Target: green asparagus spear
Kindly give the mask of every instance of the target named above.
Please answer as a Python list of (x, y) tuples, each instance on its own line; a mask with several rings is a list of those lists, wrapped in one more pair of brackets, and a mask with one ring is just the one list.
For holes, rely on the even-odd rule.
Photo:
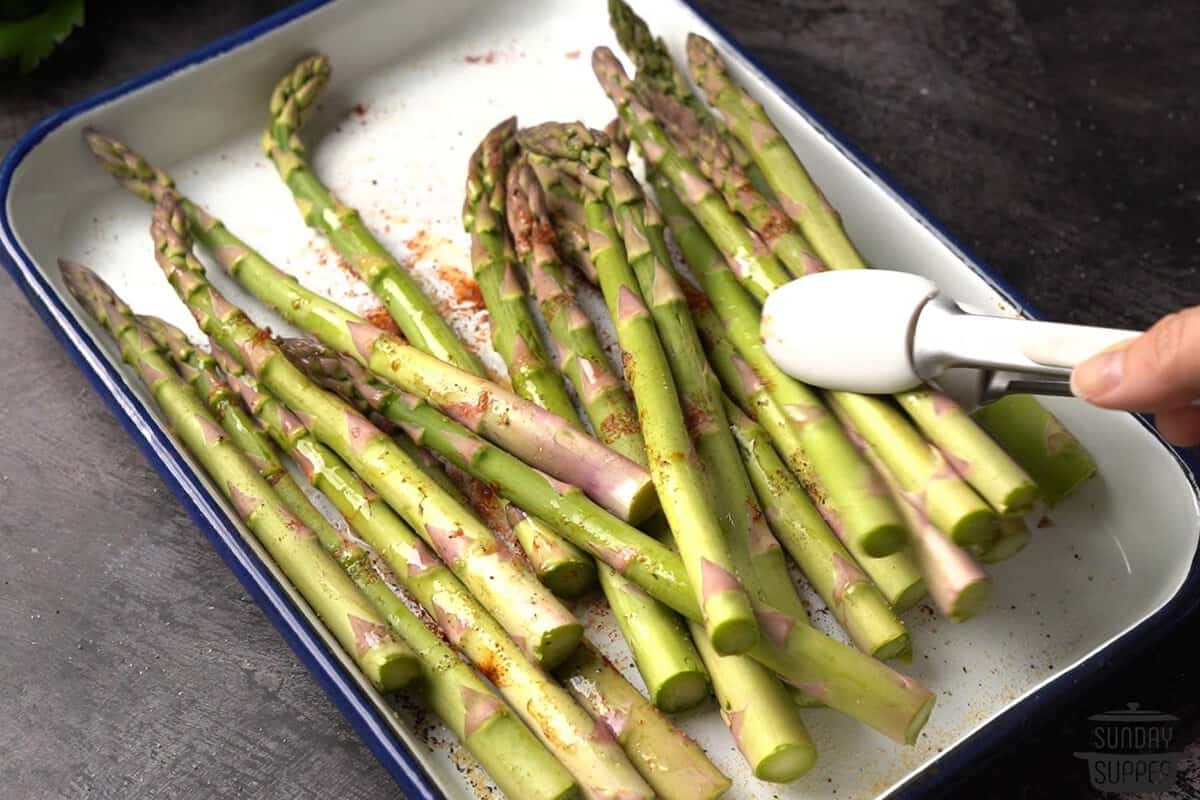
[(266, 332), (259, 328), (209, 284), (202, 265), (193, 257), (184, 214), (174, 195), (166, 194), (156, 203), (152, 229), (158, 263), (201, 327), (223, 349), (233, 355), (273, 393), (297, 413), (315, 436), (334, 449), (418, 530), (513, 635), (521, 638), (531, 656), (550, 666), (560, 661), (578, 644), (583, 628), (567, 609), (494, 539), (493, 535), (470, 511), (434, 482), (387, 436), (341, 399), (316, 387), (285, 357)]
[(639, 145), (649, 165), (666, 178), (721, 251), (746, 288), (761, 301), (771, 292), (789, 281), (790, 276), (757, 236), (748, 231), (717, 191), (705, 178), (695, 163), (684, 157), (676, 150), (618, 61), (609, 49), (601, 47), (593, 52), (593, 69), (606, 92), (615, 105), (624, 125)]
[[(506, 209), (517, 252), (526, 265), (532, 287), (555, 344), (563, 371), (572, 379), (592, 426), (603, 441), (638, 463), (646, 463), (645, 447), (633, 402), (607, 360), (590, 318), (575, 302), (559, 260), (547, 201), (532, 167), (524, 160), (514, 164), (508, 175)], [(708, 678), (688, 631), (678, 616), (606, 565), (600, 565), (601, 586), (638, 667), (654, 705), (666, 711), (680, 711), (700, 703), (709, 693)]]
[(59, 261), (64, 280), (73, 295), (119, 343), (123, 359), (136, 370), (176, 434), (208, 472), (234, 510), (368, 678), (381, 691), (394, 691), (418, 676), (418, 665), (411, 648), (393, 636), (381, 616), (350, 578), (326, 554), (310, 529), (289, 510), (265, 479), (220, 426), (191, 387), (178, 376), (153, 336), (135, 320), (131, 311), (102, 280), (81, 264)]
[(726, 412), (746, 464), (748, 473), (771, 526), (817, 592), (856, 645), (865, 652), (882, 659), (893, 658), (912, 649), (908, 632), (877, 588), (860, 570), (853, 557), (830, 530), (802, 487), (774, 450), (764, 429), (748, 417), (730, 400), (726, 399)]
[(903, 612), (917, 603), (926, 593), (920, 570), (907, 551), (903, 549), (884, 557), (872, 557), (863, 549), (861, 537), (850, 536), (843, 515), (831, 495), (811, 475), (794, 422), (770, 394), (766, 383), (736, 351), (706, 300), (693, 294), (688, 299), (714, 366), (724, 386), (744, 412), (749, 414), (767, 433), (778, 453), (804, 485), (825, 522), (842, 542), (896, 612)]
[(737, 165), (743, 169), (761, 194), (770, 197), (772, 193), (768, 183), (746, 148), (729, 132), (723, 122), (711, 113), (702, 100), (693, 93), (687, 80), (677, 68), (666, 45), (661, 38), (653, 36), (646, 23), (622, 0), (609, 0), (610, 23), (622, 48), (637, 66), (636, 80), (660, 93), (685, 103), (702, 121), (704, 125), (719, 133), (729, 146)]
[(589, 233), (589, 249), (624, 354), (625, 370), (637, 403), (653, 479), (704, 616), (705, 627), (716, 650), (724, 655), (745, 652), (759, 636), (750, 599), (735, 573), (730, 553), (708, 497), (703, 470), (689, 437), (680, 395), (655, 325), (617, 229), (613, 211), (621, 203), (603, 197), (616, 198), (626, 185), (610, 181), (607, 137), (581, 126), (550, 123), (519, 132), (520, 144), (538, 160), (563, 160), (566, 169), (577, 168), (577, 180), (591, 186), (584, 201)]
[[(595, 725), (569, 695), (523, 654), (522, 649), (414, 532), (332, 451), (307, 432), (302, 423), (258, 385), (252, 374), (244, 373), (234, 378), (273, 437), (290, 453), (313, 483), (343, 513), (352, 527), (378, 552), (398, 580), (433, 618), (451, 645), (461, 651), (498, 690), (550, 750), (580, 782), (587, 797), (600, 789), (632, 791), (631, 797), (649, 797), (624, 756), (607, 737), (595, 735)], [(464, 726), (485, 722), (500, 708), (486, 696), (461, 693), (465, 711)], [(526, 770), (550, 768), (535, 761), (513, 767)]]
[(956, 402), (941, 392), (928, 388), (920, 388), (897, 394), (896, 399), (929, 440), (940, 449), (956, 472), (962, 477), (1001, 515), (1021, 514), (1031, 509), (1037, 493), (1037, 488), (1032, 478), (964, 412)]
[(699, 746), (672, 724), (667, 717), (650, 703), (587, 641), (567, 661), (554, 671), (579, 703), (585, 707), (599, 723), (605, 725), (624, 749), (634, 765), (653, 788), (659, 800), (714, 800), (729, 790), (730, 782), (710, 761)]
[(904, 539), (904, 528), (898, 511), (888, 497), (881, 496), (868, 466), (814, 392), (781, 371), (765, 353), (759, 335), (760, 310), (741, 288), (719, 251), (681, 201), (670, 182), (659, 176), (653, 183), (673, 235), (709, 300), (694, 296), (691, 309), (701, 334), (711, 349), (715, 339), (727, 340), (738, 349), (737, 364), (749, 364), (773, 406), (782, 412), (781, 427), (773, 431), (762, 419), (757, 420), (770, 431), (787, 437), (795, 447), (777, 446), (811, 495), (827, 496), (839, 509), (848, 543), (878, 557), (897, 551)]
[(905, 492), (910, 493), (936, 526), (947, 533), (954, 542), (962, 546), (987, 542), (995, 533), (996, 515), (959, 475), (940, 450), (924, 441), (899, 410), (884, 398), (837, 391), (825, 393), (828, 400), (852, 439), (860, 437), (887, 467)]
[(310, 333), (400, 387), (433, 402), (486, 437), (497, 442), (519, 458), (557, 478), (572, 483), (619, 517), (637, 522), (649, 517), (659, 507), (650, 477), (644, 468), (612, 451), (563, 420), (494, 383), (456, 368), (409, 345), (324, 297), (304, 288), (291, 276), (278, 269), (201, 208), (178, 195), (169, 176), (120, 143), (89, 129), (84, 136), (97, 159), (125, 188), (150, 203), (169, 195), (177, 198), (193, 234), (246, 290), (281, 314), (290, 323)]
[(560, 374), (550, 362), (526, 302), (524, 289), (517, 274), (517, 263), (505, 224), (505, 181), (509, 164), (515, 153), (516, 117), (509, 117), (488, 132), (470, 159), (462, 218), (471, 238), (471, 255), (474, 272), (489, 312), (493, 345), (507, 365), (512, 384), (517, 394), (556, 414), (579, 428), (583, 427)]
[[(578, 797), (578, 788), (571, 776), (502, 701), (444, 641), (427, 613), (395, 588), (395, 575), (374, 561), (378, 557), (353, 538), (343, 535), (316, 509), (279, 460), (268, 433), (273, 434), (281, 447), (293, 449), (299, 463), (310, 464), (321, 446), (307, 434), (294, 442), (284, 431), (303, 431), (302, 424), (276, 403), (271, 412), (260, 417), (265, 429), (257, 426), (218, 371), (215, 359), (191, 345), (181, 331), (155, 317), (139, 318), (174, 359), (177, 367), (207, 403), (229, 434), (298, 519), (315, 532), (328, 553), (355, 582), (387, 622), (392, 631), (415, 650), (424, 684), (423, 698), (508, 796), (561, 800)], [(249, 394), (262, 394), (257, 387), (241, 386)], [(271, 428), (270, 419), (285, 423)]]
[(365, 226), (357, 210), (342, 205), (319, 179), (307, 161), (305, 147), (299, 136), (304, 114), (311, 107), (330, 78), (331, 68), (328, 58), (320, 55), (303, 59), (278, 83), (270, 99), (271, 120), (263, 138), (263, 148), (293, 195), (306, 223), (324, 234), (339, 253), (380, 299), (409, 341), (421, 350), (467, 371), (483, 375), (482, 365), (457, 337), (416, 282)]
[(1097, 473), (1096, 463), (1076, 437), (1067, 430), (1052, 413), (1028, 395), (1012, 395), (985, 405), (973, 413), (974, 418), (1034, 479), (1048, 506), (1052, 507)]
[(720, 56), (712, 44), (697, 34), (689, 34), (687, 42), (687, 53), (691, 75), (713, 106), (718, 109), (734, 134), (749, 151), (770, 184), (785, 212), (797, 222), (825, 265), (834, 269), (859, 268), (866, 266), (846, 234), (838, 214), (827, 201), (785, 139), (769, 118), (761, 105), (731, 79)]
[(624, 385), (609, 363), (592, 321), (576, 302), (558, 255), (558, 241), (551, 223), (550, 206), (533, 167), (524, 158), (514, 164), (507, 177), (506, 212), (516, 251), (524, 265), (529, 285), (552, 337), (562, 371), (573, 383), (594, 431), (602, 442), (633, 461), (646, 465), (645, 446), (633, 401)]

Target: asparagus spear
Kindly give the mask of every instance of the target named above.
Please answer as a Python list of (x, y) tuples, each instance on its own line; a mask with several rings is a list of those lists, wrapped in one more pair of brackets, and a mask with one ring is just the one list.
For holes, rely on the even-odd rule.
[(609, 48), (600, 47), (593, 52), (593, 69), (605, 91), (616, 107), (623, 124), (640, 146), (648, 164), (667, 179), (722, 252), (745, 287), (761, 301), (771, 292), (789, 281), (790, 276), (757, 236), (748, 231), (714, 187), (705, 179), (696, 164), (678, 152), (645, 103), (637, 94), (637, 90)]
[(1041, 495), (1049, 506), (1053, 507), (1096, 473), (1097, 469), (1095, 462), (1077, 438), (1066, 429), (1053, 414), (1029, 395), (1011, 395), (984, 406), (974, 412), (974, 419), (1035, 479)]
[[(306, 431), (302, 423), (257, 384), (253, 376), (244, 372), (235, 379), (274, 439), (292, 455), (316, 487), (331, 500), (352, 526), (384, 559), (397, 579), (435, 620), (451, 645), (460, 650), (497, 689), (554, 754), (580, 782), (587, 797), (599, 796), (596, 791), (632, 791), (631, 797), (649, 797), (621, 752), (608, 737), (598, 736), (590, 719), (565, 691), (523, 654), (522, 648), (395, 512), (358, 477), (344, 460)], [(494, 704), (466, 694), (462, 699), (472, 701), (467, 718), (492, 711)]]
[(1024, 548), (1032, 537), (1025, 520), (1019, 516), (1000, 517), (997, 534), (994, 539), (986, 544), (976, 549), (976, 556), (981, 563), (995, 563), (1008, 559)]
[(304, 114), (315, 102), (330, 78), (331, 68), (328, 58), (318, 55), (303, 59), (278, 83), (270, 99), (270, 123), (263, 137), (263, 149), (294, 196), (305, 222), (325, 235), (337, 251), (380, 299), (409, 341), (421, 350), (467, 371), (483, 375), (482, 365), (459, 339), (412, 277), (365, 226), (357, 210), (342, 205), (318, 178), (307, 161), (305, 147), (299, 136)]
[(850, 536), (839, 507), (818, 481), (813, 480), (804, 455), (804, 449), (792, 420), (769, 393), (766, 384), (749, 364), (739, 356), (706, 300), (693, 294), (688, 299), (714, 366), (723, 384), (743, 411), (747, 412), (767, 433), (778, 453), (804, 485), (825, 522), (842, 542), (896, 612), (903, 612), (917, 603), (926, 593), (920, 570), (905, 549), (883, 557), (872, 557), (863, 549), (861, 537)]
[(789, 782), (803, 775), (816, 763), (815, 748), (798, 714), (796, 705), (782, 684), (759, 663), (741, 656), (720, 656), (696, 630), (696, 640), (713, 679), (722, 717), (733, 736), (736, 744), (755, 776), (761, 780), (773, 782)]
[(634, 765), (655, 791), (659, 800), (715, 800), (729, 789), (730, 781), (712, 764), (699, 746), (672, 724), (667, 717), (650, 703), (593, 647), (585, 641), (566, 662), (554, 671), (575, 698), (601, 724), (608, 728), (627, 754)]
[(913, 493), (905, 491), (878, 454), (864, 442), (861, 450), (878, 472), (904, 514), (909, 527), (911, 548), (928, 585), (930, 595), (939, 611), (953, 621), (958, 622), (973, 616), (986, 603), (991, 591), (991, 581), (967, 551), (955, 544), (931, 522), (919, 497)]
[(838, 269), (864, 267), (864, 263), (845, 233), (840, 217), (813, 182), (803, 165), (757, 101), (732, 81), (719, 54), (711, 43), (697, 34), (688, 34), (687, 53), (691, 75), (713, 106), (718, 109), (734, 134), (750, 152), (774, 191), (784, 211), (799, 224), (805, 236), (828, 267)]
[(370, 681), (383, 692), (402, 688), (418, 675), (418, 666), (411, 648), (391, 634), (384, 620), (355, 584), (326, 554), (312, 531), (285, 506), (266, 481), (208, 411), (193, 389), (178, 376), (150, 332), (137, 322), (127, 305), (97, 276), (82, 265), (60, 260), (60, 269), (68, 288), (80, 303), (117, 340), (124, 360), (136, 370), (177, 436), (206, 469), (231, 506)]
[[(575, 302), (559, 261), (547, 201), (532, 167), (524, 160), (515, 163), (508, 173), (506, 209), (517, 252), (526, 265), (532, 287), (553, 338), (562, 368), (573, 382), (594, 430), (604, 442), (638, 463), (646, 463), (645, 447), (633, 402), (607, 360), (590, 318)], [(709, 694), (708, 677), (686, 628), (675, 614), (611, 568), (602, 564), (599, 569), (601, 586), (638, 667), (654, 705), (667, 711), (679, 711), (699, 703)]]
[(771, 526), (817, 592), (856, 645), (865, 652), (882, 659), (892, 658), (911, 650), (909, 633), (877, 588), (860, 570), (853, 557), (830, 530), (802, 487), (774, 450), (764, 429), (748, 417), (726, 397), (726, 412), (755, 490)]
[(767, 197), (771, 197), (771, 188), (747, 149), (730, 134), (723, 122), (711, 113), (703, 101), (693, 93), (687, 80), (676, 67), (665, 42), (652, 34), (647, 25), (624, 0), (609, 0), (610, 23), (622, 48), (633, 61), (637, 69), (636, 80), (660, 93), (685, 103), (700, 119), (704, 125), (719, 133), (728, 145), (737, 165), (745, 171), (758, 191)]
[[(689, 436), (679, 393), (660, 338), (614, 222), (614, 209), (621, 204), (612, 199), (633, 188), (628, 181), (610, 182), (607, 137), (581, 126), (550, 123), (519, 132), (520, 144), (537, 159), (562, 160), (566, 169), (578, 169), (577, 180), (591, 186), (584, 201), (589, 233), (589, 249), (624, 354), (625, 374), (631, 385), (638, 406), (651, 469), (664, 511), (674, 533), (689, 579), (704, 614), (705, 628), (717, 652), (728, 655), (747, 651), (759, 636), (749, 597), (735, 573), (730, 553), (708, 497), (703, 471)], [(608, 206), (601, 195), (610, 197)]]
[(194, 258), (183, 213), (174, 195), (164, 195), (155, 206), (152, 230), (158, 263), (205, 333), (258, 377), (268, 389), (296, 412), (316, 437), (334, 449), (419, 531), (484, 603), (493, 608), (498, 620), (511, 633), (521, 639), (531, 656), (545, 664), (558, 663), (578, 644), (583, 628), (567, 609), (495, 540), (491, 532), (464, 506), (433, 481), (385, 434), (339, 398), (318, 388), (288, 361), (270, 337), (208, 283), (203, 266)]
[(622, 518), (640, 521), (652, 515), (658, 504), (648, 472), (639, 465), (618, 455), (564, 421), (496, 384), (459, 369), (404, 343), (335, 303), (301, 286), (293, 277), (279, 270), (212, 216), (175, 191), (170, 177), (118, 142), (89, 129), (84, 137), (99, 161), (128, 190), (150, 203), (169, 195), (177, 198), (191, 231), (227, 271), (255, 297), (277, 310), (288, 322), (308, 332), (397, 385), (432, 402), (520, 458), (559, 479), (576, 484), (593, 499)]
[[(577, 797), (579, 789), (568, 772), (532, 734), (492, 689), (447, 645), (426, 612), (395, 588), (395, 575), (374, 560), (378, 557), (358, 541), (339, 532), (312, 504), (281, 463), (270, 437), (296, 454), (297, 463), (310, 464), (321, 457), (322, 447), (309, 435), (295, 436), (304, 426), (274, 400), (258, 426), (219, 373), (215, 358), (192, 346), (181, 331), (155, 317), (139, 318), (174, 359), (177, 368), (202, 396), (229, 434), (293, 513), (318, 536), (319, 541), (370, 600), (395, 634), (415, 650), (427, 702), (508, 796), (556, 800)], [(254, 378), (232, 378), (250, 396), (263, 396), (259, 387), (246, 385)], [(236, 364), (230, 356), (224, 355), (226, 364)]]
[(837, 391), (826, 392), (827, 398), (853, 440), (857, 434), (880, 459), (906, 492), (910, 493), (937, 527), (945, 531), (955, 543), (963, 546), (985, 542), (995, 534), (996, 515), (959, 475), (940, 450), (924, 441), (899, 410), (882, 398)]
[(690, 304), (702, 336), (709, 340), (710, 349), (717, 338), (732, 342), (740, 356), (737, 363), (751, 365), (753, 373), (761, 374), (761, 385), (773, 405), (783, 413), (781, 426), (771, 433), (786, 436), (795, 447), (779, 447), (811, 495), (827, 496), (839, 509), (848, 543), (877, 557), (897, 551), (905, 538), (900, 514), (888, 497), (882, 496), (872, 478), (872, 472), (814, 392), (781, 371), (765, 353), (759, 335), (760, 310), (744, 292), (718, 250), (682, 202), (670, 182), (657, 175), (653, 184), (672, 233), (694, 275), (698, 278), (709, 301), (696, 296)]
[(799, 277), (824, 270), (825, 266), (791, 219), (770, 200), (756, 189), (748, 176), (736, 163), (728, 145), (718, 132), (704, 126), (692, 109), (670, 97), (650, 91), (644, 93), (651, 111), (680, 154), (693, 160), (703, 174), (721, 193), (729, 208), (741, 216), (793, 276)]
[(529, 284), (552, 337), (561, 369), (573, 383), (594, 431), (602, 442), (633, 461), (646, 465), (645, 445), (633, 400), (609, 363), (592, 321), (576, 302), (558, 255), (558, 240), (552, 226), (549, 204), (533, 167), (523, 158), (514, 164), (508, 173), (506, 212), (516, 251), (524, 265)]
[(1038, 490), (1031, 477), (965, 413), (956, 402), (941, 392), (928, 388), (920, 388), (897, 394), (896, 399), (929, 440), (940, 449), (955, 470), (1001, 515), (1019, 514), (1031, 509)]
[(579, 428), (583, 427), (560, 374), (551, 364), (525, 300), (525, 293), (517, 273), (517, 262), (505, 225), (505, 177), (516, 148), (515, 138), (516, 118), (511, 116), (488, 132), (470, 159), (462, 217), (472, 242), (471, 255), (474, 271), (489, 312), (493, 345), (507, 365), (514, 389), (519, 395), (556, 414)]

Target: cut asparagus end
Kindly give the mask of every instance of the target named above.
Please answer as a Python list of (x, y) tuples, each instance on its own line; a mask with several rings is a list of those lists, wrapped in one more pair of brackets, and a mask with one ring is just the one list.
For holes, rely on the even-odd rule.
[(1000, 519), (998, 532), (994, 539), (977, 549), (976, 558), (981, 562), (990, 564), (999, 562), (1010, 558), (1023, 549), (1031, 539), (1031, 534), (1028, 527), (1021, 517), (1006, 517)]
[(963, 622), (976, 614), (990, 599), (992, 584), (989, 578), (984, 577), (977, 580), (962, 590), (953, 606), (947, 612), (947, 616), (954, 622)]
[(638, 485), (629, 498), (626, 520), (635, 525), (646, 521), (658, 512), (660, 508), (659, 498), (652, 482), (646, 482)]
[(960, 546), (985, 545), (995, 538), (997, 530), (997, 515), (989, 509), (980, 509), (960, 517), (949, 533), (951, 539)]
[(675, 673), (661, 684), (651, 699), (655, 706), (666, 713), (678, 713), (692, 709), (704, 701), (711, 693), (707, 674), (701, 670)]
[[(709, 637), (713, 647), (719, 655), (737, 655), (747, 652), (756, 644), (759, 638), (758, 628), (752, 617), (747, 618), (736, 613), (737, 609), (733, 609), (734, 613), (721, 614), (713, 613), (715, 606), (732, 606), (732, 603), (723, 603), (710, 599), (705, 606), (705, 610), (711, 620), (725, 616), (723, 620), (708, 625)], [(745, 595), (739, 595), (737, 599), (743, 599)]]
[(913, 745), (928, 720), (936, 701), (936, 695), (930, 694), (926, 700), (917, 711), (911, 720), (905, 733), (904, 742), (907, 745)]
[(420, 676), (420, 663), (413, 653), (396, 653), (380, 647), (364, 655), (361, 666), (365, 674), (380, 691), (387, 692), (396, 691), (408, 685)]
[(878, 645), (870, 654), (880, 660), (888, 660), (901, 657), (905, 654), (912, 654), (912, 642), (908, 631), (903, 631)]
[(582, 640), (583, 626), (578, 623), (560, 625), (548, 630), (538, 642), (534, 643), (533, 649), (541, 666), (549, 671), (560, 664), (575, 650)]
[(539, 577), (542, 583), (556, 595), (563, 598), (575, 598), (581, 596), (596, 585), (596, 569), (594, 560), (590, 559), (583, 561), (572, 559), (543, 565)]
[(923, 578), (919, 578), (895, 594), (890, 600), (895, 611), (900, 614), (912, 608), (928, 594), (927, 587)]
[(864, 551), (869, 555), (876, 558), (890, 555), (900, 550), (904, 545), (908, 535), (902, 524), (888, 522), (879, 525), (861, 534), (861, 545)]
[(754, 770), (755, 777), (761, 780), (774, 783), (788, 783), (804, 775), (816, 763), (816, 751), (811, 747), (806, 747), (796, 744), (789, 744), (782, 747), (759, 761)]
[(1036, 485), (1032, 484), (1025, 484), (1015, 488), (1004, 497), (996, 510), (1001, 514), (1023, 514), (1031, 510), (1039, 495)]

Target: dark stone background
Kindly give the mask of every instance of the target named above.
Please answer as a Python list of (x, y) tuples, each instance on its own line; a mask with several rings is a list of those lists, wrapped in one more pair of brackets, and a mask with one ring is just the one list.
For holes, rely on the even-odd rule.
[[(0, 283), (0, 602), (0, 797), (368, 798), (397, 795), (395, 787), (247, 597), (5, 276)], [(966, 244), (1053, 319), (1142, 327), (1167, 311), (1200, 301), (1200, 91), (1200, 8), (1194, 1), (1057, 3), (1034, 0), (889, 0), (700, 0), (703, 7), (841, 132), (845, 133)], [(287, 5), (277, 1), (166, 3), (91, 3), (88, 26), (31, 79), (0, 75), (0, 152), (40, 117)], [(1083, 747), (1088, 715), (1132, 702), (1180, 715), (1182, 742), (1200, 740), (1198, 622), (1109, 674), (1053, 720), (1034, 726), (954, 794), (992, 799), (1090, 797), (1083, 764), (1070, 755)], [(1200, 797), (1194, 778), (1181, 778), (1177, 798)]]

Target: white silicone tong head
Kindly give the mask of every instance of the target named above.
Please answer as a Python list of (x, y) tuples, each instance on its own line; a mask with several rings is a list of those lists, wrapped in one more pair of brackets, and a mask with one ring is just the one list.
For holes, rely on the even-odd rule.
[(936, 377), (951, 367), (974, 367), (985, 371), (984, 395), (1018, 391), (1049, 394), (1069, 394), (1070, 369), (1102, 350), (1138, 335), (1136, 331), (1089, 327), (968, 313), (927, 279), (913, 274), (884, 270), (868, 269), (823, 272), (793, 281), (770, 295), (764, 304), (761, 333), (768, 355), (787, 373), (807, 383), (823, 388), (878, 394), (904, 391)]

